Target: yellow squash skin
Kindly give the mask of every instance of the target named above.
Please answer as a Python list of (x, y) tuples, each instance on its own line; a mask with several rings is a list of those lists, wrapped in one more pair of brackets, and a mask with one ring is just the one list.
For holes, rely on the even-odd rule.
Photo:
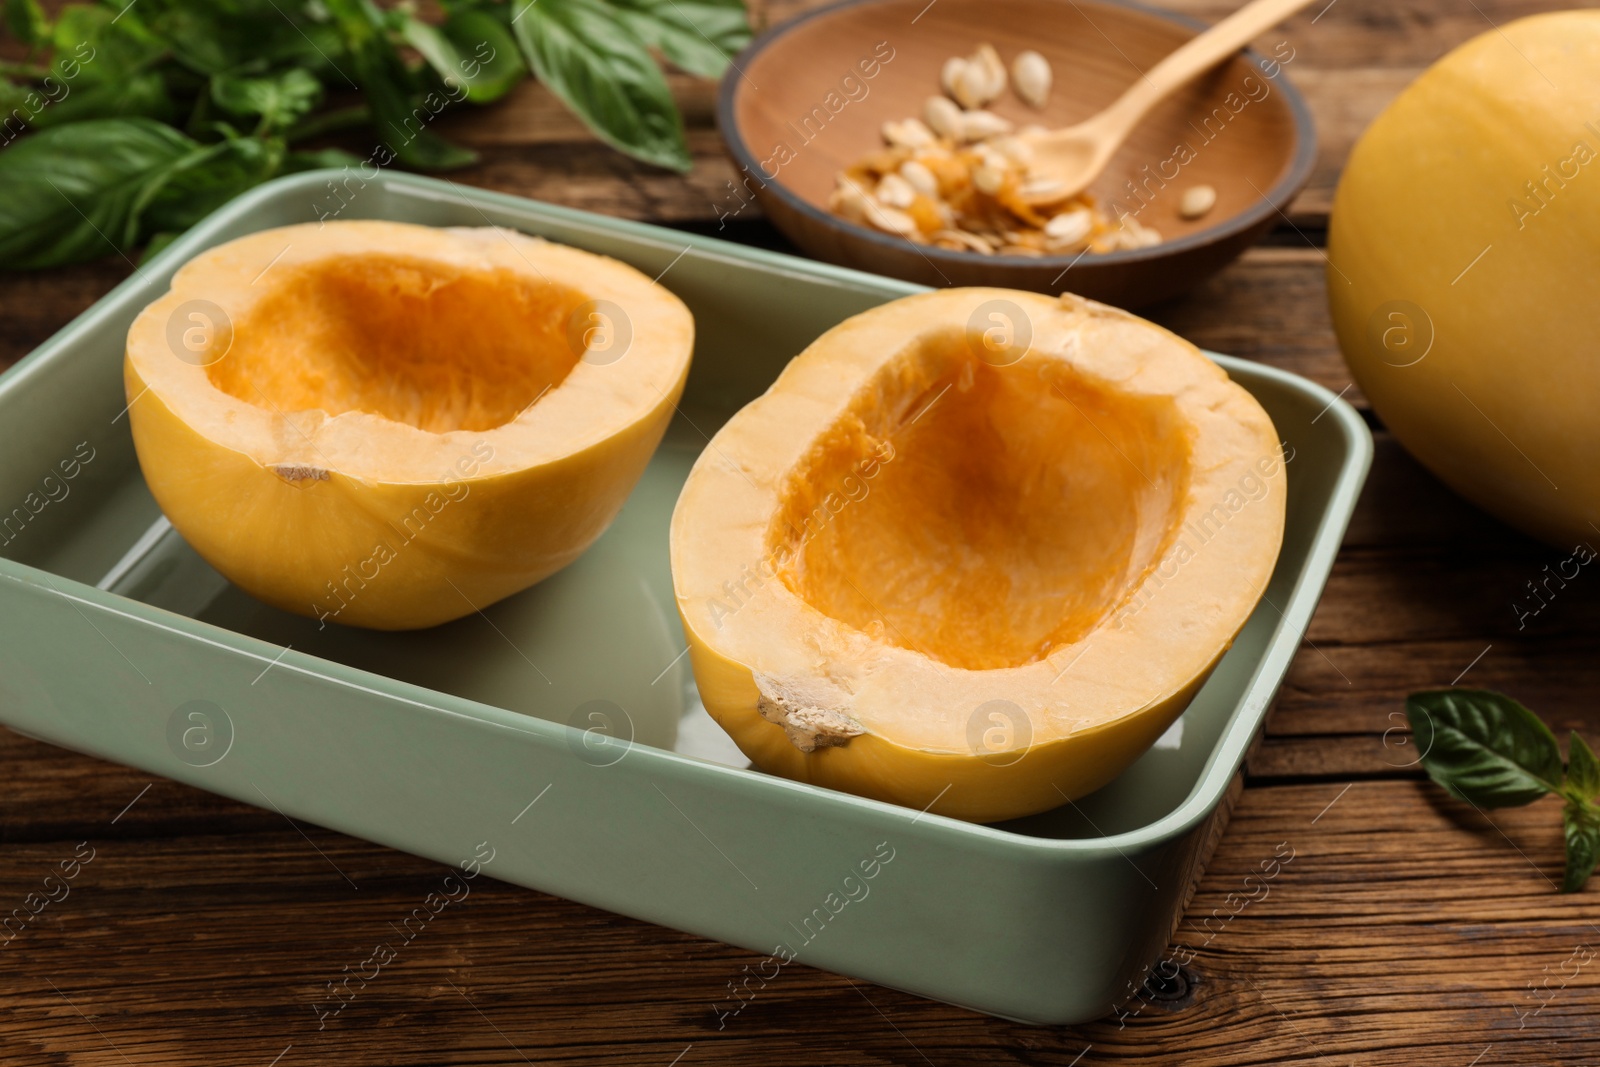
[[(671, 531), (672, 574), (696, 682), (707, 709), (757, 767), (770, 773), (958, 818), (990, 823), (1051, 809), (1103, 786), (1141, 755), (1180, 715), (1249, 616), (1272, 572), (1281, 543), (1286, 495), (1285, 461), (1272, 423), (1254, 399), (1188, 343), (1137, 317), (1086, 301), (995, 289), (950, 289), (904, 298), (849, 319), (811, 344), (768, 391), (729, 421), (696, 463), (675, 508)], [(991, 330), (994, 310), (1011, 320), (1007, 341)]]
[[(331, 622), (381, 629), (421, 628), (461, 617), (539, 581), (577, 558), (607, 527), (642, 473), (671, 418), (688, 370), (694, 325), (682, 303), (633, 269), (598, 256), (501, 231), (449, 231), (385, 223), (354, 222), (266, 231), (207, 252), (180, 271), (169, 293), (149, 306), (130, 331), (125, 373), (132, 433), (145, 479), (165, 515), (203, 558), (245, 591), (281, 609)], [(223, 363), (245, 352), (262, 269), (285, 273), (335, 257), (380, 257), (408, 255), (403, 268), (424, 278), (421, 300), (463, 276), (496, 271), (537, 288), (553, 277), (578, 294), (608, 298), (632, 320), (632, 344), (621, 358), (592, 365), (574, 356), (565, 375), (508, 423), (428, 431), (358, 407), (331, 414), (311, 404), (295, 411), (258, 389), (244, 401), (215, 387)], [(174, 357), (168, 323), (198, 298), (224, 310), (234, 329), (229, 352), (206, 368)], [(326, 387), (314, 350), (300, 373), (309, 399)], [(266, 343), (260, 367), (244, 368), (262, 381), (289, 356)], [(382, 363), (357, 367), (373, 390), (384, 388)], [(500, 350), (490, 336), (473, 359), (491, 359)], [(461, 389), (476, 388), (467, 369)]]
[(1564, 549), (1595, 539), (1600, 517), (1600, 359), (1596, 356), (1600, 317), (1600, 10), (1535, 15), (1486, 32), (1444, 57), (1398, 97), (1365, 133), (1351, 155), (1337, 191), (1330, 224), (1327, 281), (1333, 321), (1349, 367), (1378, 414), (1412, 454), (1455, 490), (1505, 521)]

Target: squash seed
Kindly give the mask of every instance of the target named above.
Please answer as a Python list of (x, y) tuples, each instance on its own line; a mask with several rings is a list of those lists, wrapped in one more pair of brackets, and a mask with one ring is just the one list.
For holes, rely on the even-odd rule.
[(1093, 229), (1093, 215), (1088, 209), (1079, 208), (1066, 211), (1053, 217), (1045, 224), (1043, 231), (1051, 246), (1069, 246), (1079, 244), (1090, 235)]
[(992, 254), (995, 246), (987, 239), (977, 234), (961, 230), (947, 229), (934, 232), (933, 237), (936, 242), (948, 244), (984, 254)]
[(1011, 133), (1013, 126), (1009, 121), (987, 110), (973, 110), (959, 116), (961, 139), (970, 142), (980, 141)]
[(898, 173), (916, 192), (934, 199), (939, 196), (939, 184), (933, 172), (923, 163), (915, 159), (909, 159), (902, 163)]
[(972, 178), (974, 186), (987, 195), (994, 196), (998, 194), (1004, 186), (1007, 174), (1005, 170), (988, 162), (983, 162), (972, 171)]
[(963, 140), (963, 112), (954, 102), (943, 96), (929, 97), (925, 104), (923, 117), (928, 127), (940, 135), (955, 140)]
[(915, 148), (919, 148), (935, 144), (936, 135), (920, 120), (914, 117), (898, 121), (890, 121), (883, 124), (882, 135), (885, 142), (891, 146)]
[[(1030, 171), (1033, 153), (1024, 139), (1046, 128), (1030, 123), (1015, 137), (1013, 123), (981, 106), (1005, 91), (1008, 71), (991, 45), (983, 44), (972, 56), (947, 59), (939, 75), (944, 94), (927, 98), (921, 117), (885, 122), (881, 129), (887, 147), (873, 152), (838, 174), (827, 205), (841, 217), (914, 242), (960, 251), (1034, 256), (1149, 247), (1162, 241), (1160, 233), (1127, 215), (1113, 222), (1088, 193), (1066, 197), (1064, 185)], [(1009, 82), (1031, 106), (1041, 106), (1050, 91), (1050, 64), (1035, 52), (1015, 56)], [(1198, 186), (1183, 193), (1186, 204), (1208, 192), (1214, 206), (1215, 190)], [(963, 110), (956, 102), (978, 106)]]
[(1012, 81), (1016, 94), (1026, 103), (1035, 109), (1041, 109), (1047, 101), (1053, 80), (1053, 71), (1048, 61), (1040, 52), (1028, 50), (1018, 54), (1013, 61), (1011, 71)]
[(875, 228), (895, 236), (910, 237), (920, 231), (910, 213), (869, 200), (864, 203), (864, 216), (866, 221)]
[(961, 107), (968, 110), (980, 108), (989, 103), (993, 98), (990, 94), (990, 79), (988, 73), (981, 65), (971, 62), (965, 62), (955, 76), (951, 94)]
[(1006, 68), (994, 47), (986, 42), (980, 44), (976, 53), (968, 65), (978, 65), (985, 72), (986, 78), (985, 90), (987, 98), (985, 104), (1003, 95), (1007, 87), (1007, 75)]
[(1180, 200), (1179, 213), (1184, 219), (1197, 219), (1209, 213), (1216, 204), (1217, 194), (1214, 186), (1203, 184), (1188, 188), (1183, 193)]
[(905, 209), (910, 207), (917, 195), (917, 191), (906, 179), (896, 172), (886, 174), (880, 179), (875, 191), (875, 197), (879, 203), (892, 208)]
[(962, 57), (952, 57), (946, 60), (941, 70), (940, 81), (941, 87), (946, 94), (953, 98), (957, 98), (956, 85), (969, 61)]

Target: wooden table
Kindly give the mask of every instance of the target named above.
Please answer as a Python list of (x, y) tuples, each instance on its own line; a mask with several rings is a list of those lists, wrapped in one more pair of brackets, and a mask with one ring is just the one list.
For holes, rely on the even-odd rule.
[[(0, 731), (0, 900), (9, 911), (63, 860), (93, 853), (64, 898), (0, 952), (0, 1064), (21, 1065), (614, 1064), (697, 1067), (708, 1064), (1108, 1064), (1532, 1065), (1600, 1063), (1600, 884), (1572, 897), (1556, 895), (1562, 852), (1554, 801), (1485, 818), (1444, 799), (1417, 774), (1395, 728), (1406, 692), (1458, 681), (1512, 691), (1560, 730), (1581, 726), (1600, 742), (1600, 577), (1580, 578), (1520, 630), (1512, 603), (1543, 565), (1561, 558), (1459, 502), (1414, 464), (1376, 422), (1378, 461), (1325, 596), (1245, 774), (1237, 809), (1174, 942), (1196, 951), (1179, 977), (1129, 1003), (1120, 1016), (1067, 1030), (1023, 1027), (794, 965), (722, 1030), (712, 1009), (753, 954), (485, 880), (322, 1030), (312, 1007), (321, 990), (435, 887), (445, 870), (431, 863)], [(1262, 40), (1295, 48), (1288, 75), (1312, 101), (1323, 146), (1315, 178), (1271, 239), (1195, 294), (1153, 316), (1201, 345), (1294, 370), (1339, 391), (1351, 386), (1326, 318), (1321, 241), (1336, 175), (1359, 130), (1422, 68), (1465, 39), (1546, 5), (1528, 0), (1335, 0)], [(686, 178), (636, 165), (595, 143), (537, 87), (528, 86), (500, 109), (446, 120), (484, 159), (460, 180), (607, 213), (711, 232), (731, 173), (710, 123), (711, 87), (676, 78), (698, 164)], [(29, 351), (117, 282), (127, 268), (114, 262), (3, 279), (0, 295), (0, 366)], [(1283, 843), (1295, 854), (1263, 898), (1242, 880)], [(727, 224), (722, 236), (783, 247), (752, 207)], [(1184, 10), (1213, 21), (1233, 5), (1225, 0), (1182, 0)], [(797, 9), (787, 1), (765, 12), (775, 20)]]

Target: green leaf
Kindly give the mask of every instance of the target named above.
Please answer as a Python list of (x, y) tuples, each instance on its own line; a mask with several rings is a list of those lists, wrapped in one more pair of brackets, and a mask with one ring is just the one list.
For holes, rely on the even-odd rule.
[(223, 73), (261, 74), (280, 66), (298, 66), (322, 80), (355, 88), (354, 83), (341, 76), (337, 68), (343, 46), (336, 29), (324, 19), (315, 18), (313, 4), (300, 0), (222, 0), (213, 3), (184, 0), (139, 0), (139, 10), (150, 30), (170, 44), (174, 60), (191, 70), (207, 76)]
[(449, 102), (438, 93), (430, 93), (414, 104), (397, 84), (381, 76), (363, 78), (362, 86), (373, 114), (375, 128), (387, 149), (404, 164), (423, 170), (448, 170), (470, 165), (478, 160), (476, 153), (453, 144), (426, 126)]
[(414, 101), (410, 75), (389, 40), (383, 14), (365, 0), (323, 0), (340, 28), (358, 82), (372, 111), (375, 129), (393, 157), (414, 168), (441, 171), (475, 163), (477, 154), (453, 144), (426, 127), (452, 100), (440, 92), (427, 92)]
[(489, 103), (500, 98), (525, 76), (526, 68), (510, 30), (497, 18), (484, 12), (468, 10), (454, 14), (439, 28), (408, 15), (401, 32), (405, 40), (420, 53), (449, 88), (464, 87), (467, 99), (475, 103)]
[(1600, 760), (1575, 730), (1570, 736), (1569, 747), (1569, 759), (1566, 776), (1567, 795), (1572, 799), (1590, 800), (1600, 795)]
[(267, 77), (241, 77), (225, 74), (213, 76), (210, 86), (212, 99), (225, 111), (235, 115), (261, 115), (262, 127), (277, 129), (288, 126), (317, 106), (322, 97), (322, 84), (302, 69), (295, 68)]
[(284, 173), (295, 173), (303, 171), (319, 169), (341, 169), (361, 166), (364, 161), (358, 156), (343, 150), (332, 148), (313, 151), (298, 151), (287, 153), (283, 168)]
[(276, 138), (235, 137), (192, 153), (153, 180), (144, 191), (145, 203), (141, 222), (144, 232), (183, 231), (241, 193), (269, 179), (280, 171), (286, 154), (284, 143)]
[(623, 21), (648, 45), (658, 48), (665, 57), (684, 70), (708, 78), (720, 77), (736, 54), (748, 44), (751, 33), (744, 3), (740, 0), (611, 0)]
[(39, 110), (30, 123), (34, 129), (44, 130), (96, 119), (140, 117), (168, 121), (175, 115), (175, 109), (162, 76), (153, 70), (116, 81), (86, 81), (58, 101)]
[(141, 268), (182, 235), (174, 232), (161, 232), (152, 235), (148, 240), (144, 249), (139, 258), (139, 265)]
[(52, 45), (59, 59), (63, 52), (78, 60), (92, 76), (102, 80), (140, 67), (167, 54), (167, 43), (149, 30), (134, 11), (125, 11), (120, 16), (110, 8), (96, 5), (67, 4), (52, 29)]
[(1600, 808), (1585, 802), (1569, 802), (1564, 809), (1564, 825), (1566, 845), (1566, 866), (1562, 892), (1569, 893), (1582, 889), (1600, 861)]
[(44, 13), (36, 0), (4, 0), (4, 20), (7, 32), (31, 51), (46, 43), (49, 39), (51, 30)]
[(1511, 698), (1488, 690), (1451, 689), (1414, 693), (1407, 699), (1407, 714), (1423, 764), (1433, 780), (1454, 795), (1482, 808), (1524, 805), (1550, 793), (1559, 793), (1564, 769), (1555, 735), (1536, 715)]
[(31, 110), (29, 103), (30, 97), (41, 103), (44, 97), (27, 87), (19, 85), (7, 78), (0, 77), (0, 148), (8, 143), (23, 131)]
[[(176, 112), (164, 79), (156, 67), (169, 55), (166, 45), (129, 12), (119, 19), (112, 11), (99, 6), (69, 5), (63, 10), (54, 27), (51, 75), (58, 89), (30, 121), (32, 128), (42, 130), (100, 118), (141, 117), (170, 120)], [(51, 90), (51, 83), (46, 83), (41, 91)]]
[(644, 43), (600, 0), (532, 0), (522, 7), (512, 27), (530, 67), (539, 79), (607, 143), (647, 162), (679, 171), (690, 170), (691, 160), (682, 123), (663, 76)]
[(31, 134), (0, 154), (0, 250), (0, 263), (9, 268), (29, 269), (85, 261), (131, 248), (138, 229), (138, 203), (148, 183), (202, 147), (175, 129), (147, 119), (100, 119)]
[(487, 103), (500, 98), (529, 73), (510, 26), (503, 18), (483, 11), (465, 10), (451, 15), (443, 25), (443, 32), (462, 54), (470, 99), (479, 103)]

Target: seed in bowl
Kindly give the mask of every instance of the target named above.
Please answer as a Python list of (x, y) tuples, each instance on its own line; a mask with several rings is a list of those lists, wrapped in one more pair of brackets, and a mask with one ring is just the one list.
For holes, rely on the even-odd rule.
[(964, 109), (980, 109), (1004, 94), (1007, 84), (1006, 68), (992, 45), (985, 43), (970, 57), (950, 57), (941, 70), (941, 88)]
[[(929, 96), (920, 116), (888, 121), (880, 128), (885, 146), (838, 174), (828, 207), (843, 218), (919, 244), (987, 255), (1066, 255), (1147, 247), (1161, 242), (1160, 234), (1127, 214), (1119, 221), (1110, 220), (1088, 193), (1040, 207), (1051, 195), (1053, 179), (1031, 173), (1032, 151), (1008, 119), (984, 108), (1007, 90), (1006, 68), (993, 46), (985, 43), (972, 56), (947, 59), (939, 79), (945, 95)], [(1052, 75), (1047, 61), (1035, 51), (1014, 57), (1009, 84), (1030, 106), (1041, 107), (1047, 98)], [(1036, 126), (1020, 131), (1025, 134), (1043, 130)]]
[(1188, 188), (1182, 194), (1179, 206), (1179, 214), (1186, 219), (1197, 219), (1209, 213), (1215, 205), (1217, 198), (1215, 187), (1203, 184)]
[(1011, 70), (1011, 82), (1017, 95), (1026, 103), (1035, 109), (1041, 109), (1047, 101), (1053, 78), (1052, 69), (1047, 59), (1038, 52), (1029, 50), (1018, 54), (1013, 60)]

